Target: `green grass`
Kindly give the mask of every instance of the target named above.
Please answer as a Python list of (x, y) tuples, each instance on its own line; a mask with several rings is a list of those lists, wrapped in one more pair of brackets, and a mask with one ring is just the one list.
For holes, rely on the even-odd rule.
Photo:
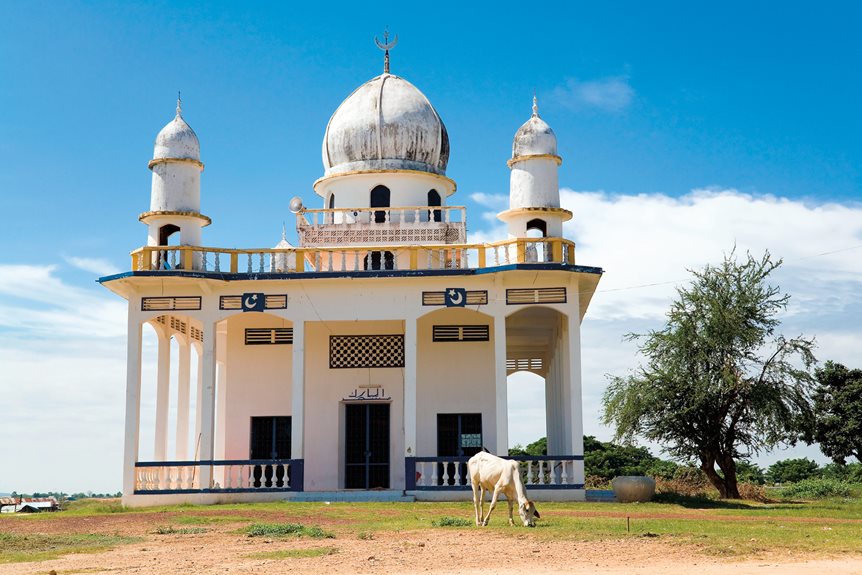
[(152, 533), (160, 535), (187, 534), (200, 534), (208, 532), (208, 529), (198, 527), (188, 528), (177, 528), (170, 526), (160, 526)]
[(108, 550), (119, 545), (137, 542), (141, 538), (126, 537), (115, 535), (85, 534), (17, 534), (0, 532), (0, 563), (7, 563), (41, 561), (53, 559), (63, 555), (74, 553), (94, 553)]
[(457, 517), (443, 516), (438, 519), (432, 520), (431, 523), (433, 527), (470, 527), (475, 522)]
[(310, 558), (331, 555), (336, 553), (337, 549), (333, 547), (320, 547), (318, 548), (302, 549), (280, 550), (255, 553), (247, 555), (248, 558), (257, 559), (271, 559)]
[(227, 523), (240, 523), (254, 521), (251, 517), (232, 516), (204, 515), (183, 514), (183, 515), (173, 518), (173, 522), (180, 524), (193, 525), (209, 525)]
[(313, 538), (335, 538), (334, 534), (316, 526), (306, 527), (300, 524), (290, 523), (256, 523), (244, 529), (249, 537), (257, 537), (264, 536), (268, 537), (305, 536)]

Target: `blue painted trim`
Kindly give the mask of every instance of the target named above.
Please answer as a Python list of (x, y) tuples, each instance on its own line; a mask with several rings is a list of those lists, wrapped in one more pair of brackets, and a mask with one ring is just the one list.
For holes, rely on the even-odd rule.
[(195, 461), (191, 460), (187, 461), (158, 461), (136, 462), (134, 467), (161, 467), (184, 466), (202, 466), (211, 465), (215, 466), (234, 465), (241, 465), (245, 464), (252, 465), (277, 465), (281, 464), (286, 465), (301, 465), (303, 460), (299, 459), (280, 459), (276, 460), (264, 459), (255, 459), (251, 460), (205, 460)]
[[(533, 461), (580, 461), (584, 459), (584, 455), (554, 455), (536, 456), (529, 455), (525, 456), (505, 456), (503, 459), (526, 462)], [(419, 456), (420, 457), (404, 458), (413, 460), (413, 464), (420, 462), (454, 462), (465, 463), (471, 458), (468, 456), (451, 456), (447, 457), (427, 456), (429, 457)]]
[[(407, 487), (405, 491), (468, 491), (473, 489), (470, 484), (457, 486), (453, 485), (447, 486), (423, 486), (415, 485), (412, 487)], [(554, 490), (552, 489), (569, 490), (584, 489), (584, 484), (569, 484), (547, 485), (531, 484), (524, 487), (529, 490)]]
[(292, 487), (280, 488), (235, 488), (213, 489), (177, 489), (155, 490), (135, 490), (133, 494), (140, 495), (155, 495), (178, 494), (203, 494), (212, 493), (216, 494), (223, 493), (250, 493), (293, 492), (298, 490)]
[(602, 275), (604, 270), (598, 267), (551, 263), (535, 263), (531, 264), (510, 264), (492, 267), (469, 269), (400, 270), (386, 270), (318, 272), (269, 273), (271, 272), (235, 273), (172, 270), (150, 271), (132, 271), (101, 277), (96, 281), (101, 284), (129, 277), (169, 277), (173, 276), (189, 278), (212, 279), (224, 281), (314, 279), (333, 278), (361, 278), (451, 276), (468, 276), (490, 274), (517, 270), (534, 271), (538, 270), (561, 271)]

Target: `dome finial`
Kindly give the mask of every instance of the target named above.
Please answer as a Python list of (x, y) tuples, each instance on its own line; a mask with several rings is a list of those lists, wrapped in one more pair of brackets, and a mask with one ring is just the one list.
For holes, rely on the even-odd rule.
[(384, 59), (384, 74), (390, 74), (390, 63), (389, 50), (397, 45), (398, 41), (397, 33), (391, 42), (389, 42), (389, 37), (388, 26), (384, 32), (384, 41), (382, 44), (375, 35), (375, 42), (378, 48), (385, 52)]
[(176, 112), (176, 116), (180, 118), (182, 117), (182, 111), (181, 107), (182, 103), (181, 98), (181, 93), (182, 92), (178, 91), (177, 103)]
[(532, 116), (534, 117), (538, 117), (538, 112), (537, 97), (534, 89), (533, 103), (532, 106)]
[(286, 233), (285, 222), (283, 222), (282, 229), (282, 235), (281, 239), (282, 241), (286, 241)]

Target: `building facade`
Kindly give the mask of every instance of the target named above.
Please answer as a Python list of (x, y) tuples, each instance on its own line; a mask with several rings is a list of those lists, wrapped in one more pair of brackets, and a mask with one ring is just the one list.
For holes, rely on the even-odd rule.
[[(290, 201), (297, 222), (298, 246), (283, 241), (268, 249), (226, 249), (207, 247), (201, 230), (212, 222), (201, 213), (200, 144), (178, 105), (175, 118), (157, 134), (154, 150), (150, 209), (139, 217), (148, 229), (147, 245), (131, 252), (131, 271), (99, 279), (103, 285), (128, 301), (128, 356), (123, 497), (125, 505), (347, 497), (458, 499), (469, 495), (464, 461), (483, 447), (505, 456), (508, 445), (507, 375), (528, 370), (544, 378), (549, 456), (523, 459), (524, 480), (535, 499), (583, 499), (584, 489), (580, 348), (580, 326), (602, 269), (575, 264), (575, 244), (563, 237), (563, 222), (573, 216), (559, 204), (557, 139), (534, 105), (532, 116), (517, 131), (513, 144), (509, 209), (498, 215), (508, 228), (508, 237), (492, 243), (468, 243), (465, 208), (451, 202), (457, 186), (446, 174), (450, 142), (442, 119), (423, 93), (406, 80), (388, 72), (388, 53), (385, 73), (361, 85), (335, 111), (326, 127), (322, 152), (324, 171), (313, 187), (322, 208), (307, 209), (298, 197)], [(142, 330), (147, 323), (158, 336), (154, 455), (152, 461), (140, 461)], [(171, 422), (170, 397), (175, 397), (176, 420)]]

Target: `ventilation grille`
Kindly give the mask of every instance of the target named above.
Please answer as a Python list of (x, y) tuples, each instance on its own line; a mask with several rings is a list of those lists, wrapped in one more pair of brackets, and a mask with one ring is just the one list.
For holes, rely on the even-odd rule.
[(489, 325), (434, 325), (432, 338), (433, 342), (485, 342), (489, 341)]
[(187, 332), (187, 323), (172, 316), (170, 316), (170, 326), (173, 330), (185, 335)]
[[(242, 309), (242, 295), (231, 295), (229, 296), (221, 296), (219, 302), (219, 308), (222, 310), (238, 310)], [(265, 295), (265, 309), (287, 309), (287, 294), (281, 294), (279, 295)]]
[(203, 342), (203, 331), (191, 325), (190, 330), (190, 337), (198, 341)]
[(180, 310), (201, 310), (201, 296), (188, 296), (186, 297), (146, 297), (142, 298), (141, 307), (142, 311), (157, 311)]
[(201, 342), (203, 341), (203, 331), (174, 316), (166, 315), (161, 315), (152, 320), (163, 325), (168, 326), (175, 332), (185, 335), (189, 335), (190, 338)]
[(567, 300), (565, 287), (557, 288), (518, 289), (506, 289), (506, 301), (508, 305), (517, 304), (550, 303), (566, 303)]
[[(428, 292), (422, 292), (422, 305), (429, 306), (441, 306), (445, 305), (445, 291), (430, 291)], [(485, 290), (466, 291), (466, 300), (465, 305), (486, 305), (488, 302), (488, 292)]]
[(516, 358), (518, 359), (508, 358), (506, 363), (507, 371), (513, 372), (516, 371), (541, 371), (543, 368), (543, 362), (542, 358)]
[(293, 328), (245, 328), (245, 345), (262, 345), (293, 344)]
[(334, 369), (345, 368), (399, 368), (404, 367), (404, 335), (376, 335), (338, 336), (332, 335), (330, 339), (330, 368)]

